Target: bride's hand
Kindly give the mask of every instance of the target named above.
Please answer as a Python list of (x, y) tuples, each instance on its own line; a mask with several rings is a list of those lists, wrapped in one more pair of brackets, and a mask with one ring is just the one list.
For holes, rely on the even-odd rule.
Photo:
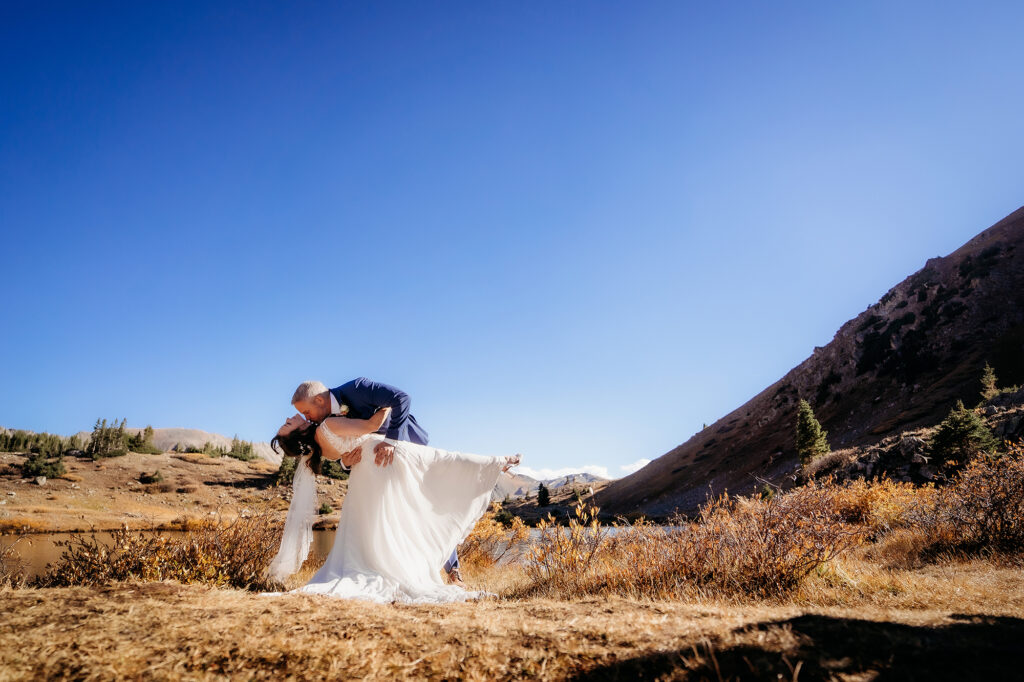
[(352, 450), (344, 453), (343, 452), (340, 459), (343, 465), (348, 468), (352, 468), (353, 466), (361, 461), (361, 457), (362, 445)]
[(522, 456), (518, 453), (514, 455), (507, 457), (505, 463), (502, 467), (502, 471), (507, 473), (510, 469), (515, 467), (519, 465), (522, 460)]

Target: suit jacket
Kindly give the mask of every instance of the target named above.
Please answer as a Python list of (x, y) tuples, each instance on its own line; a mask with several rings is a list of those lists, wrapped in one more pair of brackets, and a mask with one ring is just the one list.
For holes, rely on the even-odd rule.
[(402, 440), (426, 445), (428, 441), (428, 434), (418, 423), (409, 410), (411, 400), (407, 394), (394, 387), (361, 377), (330, 390), (338, 402), (349, 406), (348, 416), (361, 419), (369, 419), (380, 407), (392, 407), (391, 414), (378, 431), (393, 440)]

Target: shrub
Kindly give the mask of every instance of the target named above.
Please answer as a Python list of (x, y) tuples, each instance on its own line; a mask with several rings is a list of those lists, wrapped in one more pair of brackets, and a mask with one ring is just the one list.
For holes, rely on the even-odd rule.
[(231, 448), (224, 453), (228, 456), (244, 461), (249, 461), (259, 458), (255, 452), (252, 442), (240, 440), (236, 434), (233, 439)]
[(149, 484), (160, 483), (164, 481), (164, 479), (160, 471), (156, 470), (153, 474), (146, 473), (142, 473), (139, 478), (140, 483), (145, 484)]
[[(278, 485), (286, 485), (291, 484), (297, 463), (297, 459), (293, 457), (283, 457), (280, 465), (275, 475), (274, 483)], [(325, 459), (321, 461), (321, 471), (319, 475), (338, 480), (347, 480), (349, 476), (348, 472), (344, 471), (340, 462), (333, 460), (327, 460)]]
[(954, 469), (962, 465), (981, 451), (995, 452), (997, 442), (985, 423), (973, 410), (967, 409), (962, 401), (957, 401), (947, 417), (942, 421), (929, 442), (929, 450), (935, 462), (947, 469)]
[(329, 504), (325, 502), (320, 505), (318, 512), (319, 515), (325, 515), (329, 514), (333, 512), (333, 507)]
[(292, 482), (296, 468), (297, 463), (297, 459), (293, 457), (282, 457), (280, 466), (275, 476), (275, 483), (279, 485), (286, 485)]
[(66, 472), (62, 457), (51, 459), (44, 454), (40, 453), (36, 453), (29, 456), (21, 466), (21, 472), (23, 477), (30, 478), (41, 476), (49, 478), (57, 478), (64, 475)]
[(14, 587), (19, 587), (23, 585), (26, 566), (26, 562), (22, 559), (16, 550), (18, 544), (23, 538), (23, 536), (18, 538), (12, 543), (5, 545), (0, 545), (0, 588), (7, 586)]
[(928, 540), (926, 553), (933, 555), (946, 551), (975, 554), (993, 551), (1008, 553), (1024, 553), (1024, 442), (1009, 446), (1007, 453), (1000, 455), (984, 455), (973, 460), (954, 476), (952, 483), (941, 490), (929, 504), (922, 505), (915, 510), (915, 519)]
[(111, 544), (103, 543), (90, 536), (78, 536), (56, 543), (64, 548), (62, 556), (32, 583), (39, 587), (82, 585), (89, 586), (124, 580), (152, 581), (175, 580), (184, 583), (202, 583), (261, 591), (279, 589), (278, 585), (264, 575), (264, 570), (276, 552), (280, 541), (281, 526), (274, 522), (270, 512), (260, 512), (248, 518), (240, 518), (228, 524), (205, 523), (181, 536), (170, 536), (125, 529), (113, 531)]
[(337, 480), (347, 480), (349, 476), (348, 472), (344, 471), (340, 462), (335, 460), (328, 460), (324, 459), (321, 463), (321, 471), (320, 475)]
[[(870, 482), (860, 479), (835, 487), (829, 493), (836, 512), (844, 522), (864, 527), (870, 538), (875, 539), (895, 529), (906, 528), (912, 525), (914, 511), (923, 504), (928, 504), (935, 498), (936, 490), (933, 486), (916, 487), (911, 483), (897, 482), (883, 477), (882, 480)], [(818, 490), (828, 490), (831, 486), (831, 481), (826, 479)]]
[(522, 520), (517, 517), (512, 517), (508, 525), (504, 523), (500, 504), (494, 503), (489, 511), (480, 518), (467, 538), (460, 546), (458, 552), (460, 563), (464, 568), (481, 569), (492, 567), (505, 557), (517, 546), (527, 539), (529, 532)]
[(529, 583), (516, 592), (517, 596), (543, 595), (573, 597), (589, 594), (615, 594), (638, 598), (674, 598), (700, 596), (771, 597), (791, 591), (811, 572), (860, 541), (865, 531), (844, 521), (836, 510), (836, 487), (811, 485), (767, 499), (718, 497), (702, 507), (697, 520), (672, 530), (642, 521), (621, 528), (613, 537), (596, 523), (597, 508), (580, 505), (567, 530), (553, 525), (551, 517), (540, 525), (540, 537), (532, 543), (526, 566)]
[(531, 584), (527, 589), (527, 593), (552, 593), (562, 596), (569, 596), (589, 592), (600, 577), (598, 557), (607, 547), (607, 530), (600, 525), (597, 516), (599, 508), (589, 505), (579, 505), (574, 510), (574, 515), (570, 518), (568, 528), (558, 526), (551, 513), (537, 525), (539, 537), (530, 543), (525, 569)]

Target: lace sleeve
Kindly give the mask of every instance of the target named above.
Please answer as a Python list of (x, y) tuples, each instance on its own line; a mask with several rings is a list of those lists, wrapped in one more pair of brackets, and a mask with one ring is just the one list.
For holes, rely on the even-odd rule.
[(348, 452), (358, 447), (367, 440), (367, 436), (360, 436), (356, 437), (339, 435), (333, 432), (326, 424), (322, 423), (318, 428), (318, 433), (321, 433), (328, 444), (340, 454)]

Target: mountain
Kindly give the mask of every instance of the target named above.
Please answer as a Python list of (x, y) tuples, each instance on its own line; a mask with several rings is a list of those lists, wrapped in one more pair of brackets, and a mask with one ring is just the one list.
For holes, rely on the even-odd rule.
[(597, 482), (601, 482), (610, 480), (593, 474), (585, 473), (575, 473), (560, 477), (546, 480), (543, 483), (550, 489), (555, 489), (569, 485), (585, 485)]
[(492, 499), (497, 500), (503, 500), (507, 497), (523, 497), (531, 492), (535, 492), (539, 484), (536, 480), (527, 476), (513, 473), (501, 473), (492, 494)]
[(578, 485), (582, 486), (595, 483), (609, 480), (589, 473), (577, 473), (542, 481), (520, 474), (504, 473), (501, 474), (492, 494), (493, 499), (502, 500), (508, 497), (523, 497), (536, 494), (542, 482), (552, 491), (565, 486)]
[(761, 480), (784, 481), (797, 465), (794, 438), (796, 410), (799, 399), (809, 400), (834, 449), (871, 445), (896, 432), (938, 423), (959, 398), (972, 405), (978, 402), (982, 369), (987, 361), (994, 367), (1001, 386), (1024, 384), (1024, 211), (1023, 207), (976, 236), (947, 257), (929, 259), (923, 268), (892, 288), (878, 302), (842, 326), (828, 345), (816, 348), (808, 359), (742, 406), (635, 473), (613, 482), (596, 495), (596, 501), (607, 514), (641, 513), (662, 517), (675, 511), (692, 512), (711, 493), (746, 493), (762, 487)]

